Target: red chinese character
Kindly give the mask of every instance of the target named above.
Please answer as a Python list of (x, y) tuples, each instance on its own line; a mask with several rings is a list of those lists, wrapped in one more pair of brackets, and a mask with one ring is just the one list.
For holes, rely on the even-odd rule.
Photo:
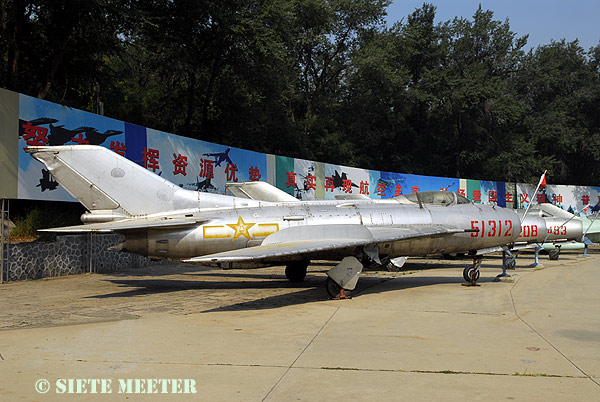
[(27, 145), (34, 146), (41, 146), (48, 145), (48, 141), (47, 136), (48, 129), (43, 127), (37, 126), (32, 126), (31, 122), (27, 122), (22, 125), (24, 132), (23, 138), (26, 142)]
[(114, 152), (122, 156), (125, 156), (125, 153), (127, 149), (125, 146), (125, 144), (117, 141), (118, 142), (115, 142), (111, 140), (110, 147)]
[(249, 181), (259, 181), (261, 177), (259, 170), (259, 168), (252, 166), (249, 169)]
[(296, 174), (293, 172), (286, 172), (287, 176), (286, 187), (291, 187), (296, 188), (295, 178)]
[(202, 158), (200, 161), (200, 170), (199, 177), (209, 178), (210, 179), (214, 178), (214, 173), (213, 169), (214, 165), (214, 161), (213, 160), (205, 159)]
[(396, 185), (395, 188), (395, 196), (398, 196), (403, 194), (403, 187), (400, 185)]
[(506, 202), (513, 202), (513, 195), (514, 194), (506, 192), (508, 193), (505, 194), (505, 198)]
[(378, 182), (377, 185), (377, 195), (382, 196), (386, 195), (385, 194), (385, 184), (380, 182)]
[(158, 162), (159, 154), (159, 150), (151, 149), (149, 149), (145, 147), (142, 153), (143, 153), (144, 157), (143, 159), (144, 167), (147, 169), (152, 169), (154, 173), (159, 167), (159, 160)]
[(497, 202), (497, 191), (492, 190), (488, 192), (488, 202)]
[(369, 195), (369, 183), (365, 181), (361, 181), (360, 184), (360, 194)]
[(420, 187), (416, 186), (412, 186), (414, 187), (411, 187), (411, 191), (414, 193), (420, 191), (421, 191)]
[(237, 166), (236, 164), (227, 163), (227, 166), (225, 170), (227, 176), (225, 181), (229, 181), (238, 182), (238, 178), (236, 176), (236, 172), (238, 171)]
[(536, 197), (538, 203), (545, 203), (546, 201), (546, 194), (544, 193), (538, 193)]
[(330, 190), (332, 193), (334, 189), (334, 181), (333, 177), (326, 177), (325, 180), (326, 178), (324, 189), (325, 187), (325, 191)]
[(528, 194), (524, 193), (521, 193), (520, 196), (520, 203), (522, 204), (526, 203), (529, 203), (528, 198)]
[(306, 176), (305, 185), (306, 190), (308, 190), (312, 189), (316, 190), (316, 177), (310, 173)]
[(457, 192), (459, 194), (465, 197), (466, 197), (466, 190), (464, 189), (458, 189)]
[(352, 187), (351, 189), (352, 183), (350, 179), (342, 179), (342, 190), (346, 193), (352, 193)]
[(588, 195), (582, 195), (581, 200), (582, 200), (582, 204), (584, 205), (588, 205), (590, 200), (590, 196)]
[(561, 194), (553, 194), (553, 202), (556, 204), (562, 204), (563, 198)]
[(79, 145), (84, 144), (89, 144), (89, 141), (83, 138), (83, 133), (80, 132), (75, 136), (71, 138), (71, 140), (78, 143)]
[(481, 202), (481, 191), (479, 190), (473, 190), (472, 194), (473, 196), (473, 201), (476, 202)]
[(175, 154), (174, 152), (173, 157), (174, 157), (173, 162), (174, 168), (175, 168), (173, 173), (174, 175), (178, 174), (182, 174), (186, 177), (186, 166), (188, 165), (187, 161), (187, 157), (180, 154)]

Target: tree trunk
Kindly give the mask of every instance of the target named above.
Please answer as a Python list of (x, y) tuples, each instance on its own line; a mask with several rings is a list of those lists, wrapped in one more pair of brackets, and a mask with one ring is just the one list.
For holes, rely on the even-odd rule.
[(195, 108), (195, 93), (196, 75), (195, 71), (191, 71), (190, 73), (188, 89), (188, 99), (187, 112), (184, 129), (185, 135), (188, 137), (192, 137), (191, 132), (191, 123), (193, 116)]
[(37, 97), (40, 99), (44, 99), (47, 95), (54, 79), (56, 73), (62, 61), (66, 48), (68, 40), (72, 32), (72, 29), (69, 29), (67, 33), (62, 37), (54, 56), (52, 60), (52, 65), (46, 77), (45, 81), (42, 86), (38, 92)]
[(7, 75), (6, 88), (15, 91), (19, 91), (19, 64), (21, 49), (23, 26), (25, 19), (25, 4), (23, 0), (14, 0), (12, 10), (8, 11), (4, 8), (7, 6), (3, 3), (3, 7), (6, 12), (6, 33), (10, 35), (10, 38), (8, 42), (7, 67)]

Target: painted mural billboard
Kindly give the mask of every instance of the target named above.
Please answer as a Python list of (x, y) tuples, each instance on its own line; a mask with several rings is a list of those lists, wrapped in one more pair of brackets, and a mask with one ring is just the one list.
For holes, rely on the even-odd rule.
[[(75, 201), (55, 180), (41, 164), (30, 157), (24, 149), (29, 146), (91, 144), (106, 147), (183, 188), (197, 191), (225, 193), (226, 182), (265, 181), (302, 200), (333, 199), (337, 196), (362, 195), (377, 199), (388, 198), (417, 191), (443, 190), (458, 192), (476, 203), (523, 208), (530, 203), (549, 202), (578, 213), (588, 205), (594, 206), (600, 199), (600, 187), (548, 185), (531, 201), (536, 184), (522, 184), (466, 179), (427, 176), (370, 170), (282, 156), (266, 154), (189, 138), (143, 127), (31, 97), (2, 90), (0, 100), (18, 99), (18, 133), (3, 133), (2, 141), (12, 135), (18, 136), (18, 148), (14, 150), (18, 155), (18, 199), (62, 201)], [(2, 119), (9, 119), (6, 114), (2, 114)], [(14, 127), (3, 123), (2, 127)]]

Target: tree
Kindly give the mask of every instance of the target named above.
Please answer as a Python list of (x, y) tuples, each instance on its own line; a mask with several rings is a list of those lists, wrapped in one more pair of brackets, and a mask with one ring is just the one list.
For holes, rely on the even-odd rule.
[(539, 47), (534, 51), (530, 51), (523, 63), (522, 70), (516, 82), (516, 86), (527, 108), (527, 115), (525, 119), (525, 128), (528, 138), (532, 141), (541, 157), (549, 158), (553, 162), (549, 167), (551, 176), (558, 182), (577, 184), (600, 178), (597, 167), (600, 160), (598, 149), (600, 128), (598, 117), (598, 108), (600, 79), (596, 62), (593, 55), (597, 49), (591, 49), (589, 57), (577, 41), (569, 42), (563, 40)]
[(77, 106), (83, 105), (88, 106), (94, 91), (94, 85), (102, 70), (104, 56), (118, 51), (120, 41), (118, 37), (123, 20), (122, 15), (129, 3), (110, 0), (78, 0), (74, 1), (36, 0), (29, 1), (19, 0), (8, 0), (3, 3), (2, 23), (3, 37), (9, 38), (2, 48), (3, 58), (6, 62), (1, 74), (2, 81), (7, 88), (27, 94)]

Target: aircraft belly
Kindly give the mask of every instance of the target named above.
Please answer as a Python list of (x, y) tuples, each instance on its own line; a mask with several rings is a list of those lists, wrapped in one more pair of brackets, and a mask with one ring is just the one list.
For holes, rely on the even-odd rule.
[(391, 248), (386, 256), (392, 257), (392, 258), (400, 256), (420, 256), (430, 254), (448, 253), (466, 251), (465, 243), (458, 243), (450, 241), (450, 239), (458, 235), (451, 235), (453, 236), (442, 238), (433, 238), (393, 242)]
[(142, 230), (129, 231), (125, 234), (126, 238), (125, 243), (125, 251), (152, 257), (165, 258), (182, 258), (199, 253), (205, 253), (204, 243), (198, 237), (198, 228), (188, 228), (189, 229)]

